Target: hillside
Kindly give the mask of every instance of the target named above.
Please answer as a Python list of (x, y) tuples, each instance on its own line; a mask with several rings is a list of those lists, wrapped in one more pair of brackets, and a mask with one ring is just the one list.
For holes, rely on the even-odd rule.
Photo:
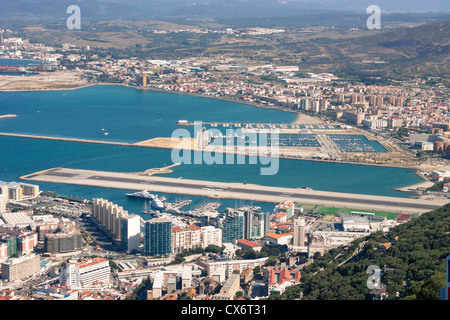
[[(408, 28), (380, 34), (342, 41), (337, 41), (329, 46), (338, 52), (346, 58), (341, 59), (341, 71), (345, 73), (356, 75), (360, 74), (375, 77), (379, 76), (396, 77), (422, 75), (429, 75), (447, 77), (450, 73), (450, 20), (442, 22), (427, 24), (412, 28)], [(361, 62), (364, 60), (372, 60), (385, 61), (385, 64), (365, 64)]]
[[(346, 250), (339, 248), (331, 250), (321, 257), (316, 256), (315, 262), (302, 270), (302, 284), (295, 286), (289, 287), (282, 296), (272, 297), (276, 299), (292, 299), (301, 291), (305, 300), (366, 300), (371, 296), (366, 284), (369, 274), (365, 272), (369, 266), (374, 265), (385, 271), (381, 278), (382, 284), (386, 286), (389, 299), (439, 300), (439, 287), (445, 287), (446, 258), (450, 253), (450, 204), (441, 208), (425, 214), (395, 228), (387, 236), (380, 233), (375, 233), (364, 239), (358, 239)], [(384, 253), (374, 252), (382, 244), (390, 241), (396, 237), (399, 239)], [(361, 243), (364, 243), (363, 250), (351, 258), (351, 255)], [(349, 261), (339, 266), (337, 266), (349, 257)]]

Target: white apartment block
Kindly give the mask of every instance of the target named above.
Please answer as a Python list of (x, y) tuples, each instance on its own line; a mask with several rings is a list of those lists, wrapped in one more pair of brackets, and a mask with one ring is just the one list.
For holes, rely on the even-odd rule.
[(7, 199), (6, 195), (0, 194), (0, 214), (5, 213), (6, 211), (6, 207)]
[(306, 243), (306, 224), (304, 219), (300, 218), (294, 220), (293, 245), (295, 247), (305, 247)]
[(174, 227), (172, 229), (172, 252), (176, 254), (181, 252), (185, 250), (188, 250), (197, 248), (202, 247), (201, 238), (201, 228), (195, 225), (190, 225), (186, 228)]
[(215, 245), (221, 247), (222, 247), (222, 229), (213, 227), (214, 226), (206, 226), (201, 228), (202, 245), (204, 249), (205, 248), (210, 245)]
[(108, 200), (96, 198), (92, 200), (92, 213), (94, 217), (106, 230), (110, 235), (116, 239), (120, 240), (120, 219), (124, 216), (128, 216), (128, 212), (118, 205), (108, 201)]
[(40, 256), (33, 254), (34, 255), (20, 257), (20, 258), (9, 259), (2, 263), (2, 279), (11, 282), (18, 280), (21, 280), (29, 276), (31, 276), (40, 271)]
[(140, 242), (141, 229), (140, 224), (140, 217), (136, 215), (130, 215), (126, 216), (121, 216), (121, 240), (123, 245), (123, 249), (126, 251), (131, 252), (138, 249)]
[(0, 261), (1, 261), (8, 258), (8, 247), (7, 243), (0, 242)]
[(104, 285), (109, 284), (110, 280), (110, 270), (109, 261), (103, 258), (98, 257), (98, 258), (89, 259), (79, 263), (77, 262), (68, 263), (65, 268), (60, 271), (60, 283), (68, 286), (72, 288), (79, 288), (88, 287), (100, 283)]

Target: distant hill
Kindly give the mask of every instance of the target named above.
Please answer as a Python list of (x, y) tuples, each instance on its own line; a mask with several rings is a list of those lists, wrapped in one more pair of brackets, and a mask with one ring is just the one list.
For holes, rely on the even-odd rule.
[[(219, 18), (256, 17), (260, 18), (269, 17), (281, 17), (299, 15), (310, 12), (327, 11), (351, 11), (364, 14), (367, 7), (373, 4), (371, 0), (239, 0), (209, 0), (203, 1), (181, 0), (79, 0), (75, 1), (69, 0), (23, 0), (9, 1), (3, 0), (1, 4), (0, 18), (5, 19), (46, 19), (58, 21), (65, 18), (65, 9), (70, 5), (75, 4), (81, 7), (84, 17), (101, 20), (118, 19), (151, 19), (174, 18)], [(377, 4), (383, 12), (450, 12), (450, 3), (446, 0), (413, 1), (403, 0), (378, 0)]]
[[(339, 40), (329, 45), (333, 49), (339, 51), (341, 55), (345, 56), (341, 63), (341, 71), (351, 74), (365, 74), (369, 77), (371, 71), (374, 77), (382, 75), (386, 77), (425, 75), (448, 77), (450, 73), (450, 20), (446, 21), (422, 25), (416, 27), (382, 33), (375, 35), (362, 37), (343, 41)], [(360, 61), (364, 60), (369, 61), (385, 61), (385, 64), (365, 64)]]

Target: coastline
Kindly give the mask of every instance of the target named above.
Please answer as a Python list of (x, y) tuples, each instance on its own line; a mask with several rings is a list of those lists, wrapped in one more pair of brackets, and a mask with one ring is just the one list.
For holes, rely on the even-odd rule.
[[(81, 89), (92, 86), (102, 86), (106, 85), (111, 86), (120, 86), (138, 90), (168, 93), (172, 93), (219, 100), (238, 103), (260, 108), (269, 109), (273, 109), (285, 112), (293, 113), (297, 115), (296, 119), (290, 123), (293, 124), (297, 124), (302, 122), (302, 118), (309, 117), (317, 120), (317, 118), (292, 110), (288, 110), (278, 106), (267, 106), (247, 101), (242, 101), (235, 99), (224, 97), (211, 96), (187, 92), (183, 92), (154, 88), (145, 88), (133, 86), (121, 83), (85, 83), (87, 84), (73, 85), (72, 87), (56, 88), (40, 88), (24, 90), (25, 89), (13, 89), (5, 90), (0, 87), (0, 92), (19, 92), (42, 91), (61, 91)], [(323, 159), (305, 158), (301, 158), (285, 156), (280, 156), (280, 158), (295, 160), (327, 162), (350, 164), (356, 165), (377, 166), (399, 168), (413, 170), (424, 170), (420, 164), (384, 163), (371, 163), (363, 162), (341, 161)], [(428, 170), (433, 170), (442, 167), (438, 165), (434, 166), (430, 165)], [(162, 148), (155, 146), (151, 146), (155, 148)], [(319, 122), (324, 123), (320, 118)]]

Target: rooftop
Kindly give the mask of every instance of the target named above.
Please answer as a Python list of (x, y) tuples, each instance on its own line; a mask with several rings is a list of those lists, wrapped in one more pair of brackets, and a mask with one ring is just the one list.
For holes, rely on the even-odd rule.
[(261, 245), (251, 241), (244, 239), (240, 239), (238, 240), (237, 241), (239, 245), (239, 243), (253, 248), (257, 247), (261, 247)]
[(293, 233), (285, 233), (279, 234), (273, 233), (270, 233), (266, 234), (266, 237), (270, 237), (274, 239), (279, 239), (286, 236), (293, 236)]

